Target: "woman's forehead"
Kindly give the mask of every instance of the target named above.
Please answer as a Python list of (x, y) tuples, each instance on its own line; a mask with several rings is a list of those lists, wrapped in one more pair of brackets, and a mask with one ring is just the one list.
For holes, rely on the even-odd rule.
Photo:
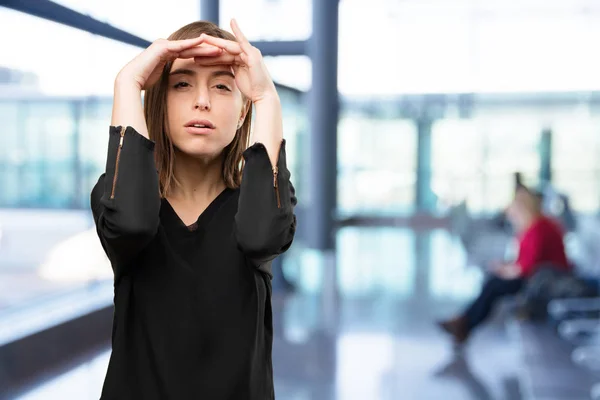
[(224, 70), (222, 69), (231, 70), (231, 64), (227, 64), (205, 65), (200, 65), (195, 63), (193, 59), (177, 59), (172, 63), (171, 71), (175, 71), (180, 69), (184, 69), (189, 70), (200, 73), (209, 73), (216, 70)]

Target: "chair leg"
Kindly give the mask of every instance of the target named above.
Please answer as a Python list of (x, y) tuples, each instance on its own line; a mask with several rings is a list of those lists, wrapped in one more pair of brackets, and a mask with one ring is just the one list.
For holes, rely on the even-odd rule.
[(572, 320), (567, 320), (560, 323), (558, 327), (558, 331), (561, 336), (569, 340), (573, 340), (576, 337), (583, 334), (594, 335), (598, 335), (600, 332), (600, 320), (596, 319), (574, 319)]
[(590, 394), (592, 400), (600, 400), (600, 382), (599, 382), (595, 384), (591, 387)]

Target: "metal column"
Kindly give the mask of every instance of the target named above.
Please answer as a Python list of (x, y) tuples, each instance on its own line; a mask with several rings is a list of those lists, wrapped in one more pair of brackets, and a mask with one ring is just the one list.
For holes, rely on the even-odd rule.
[(205, 21), (209, 21), (219, 25), (219, 0), (201, 0), (200, 11), (201, 19)]
[(432, 134), (431, 130), (433, 121), (428, 116), (422, 116), (416, 121), (417, 125), (418, 142), (417, 151), (417, 169), (416, 194), (415, 203), (417, 212), (426, 213), (433, 211), (435, 207), (435, 197), (432, 188), (432, 165), (431, 161), (432, 157)]
[(552, 179), (552, 129), (547, 128), (542, 131), (540, 141), (540, 168), (539, 177), (540, 183), (544, 185), (551, 183)]
[(337, 80), (338, 58), (338, 0), (313, 0), (313, 33), (309, 43), (308, 52), (312, 60), (312, 85), (308, 98), (310, 139), (309, 204), (306, 220), (308, 233), (307, 244), (314, 249), (327, 251), (335, 249), (334, 221), (337, 199), (337, 127), (339, 111)]

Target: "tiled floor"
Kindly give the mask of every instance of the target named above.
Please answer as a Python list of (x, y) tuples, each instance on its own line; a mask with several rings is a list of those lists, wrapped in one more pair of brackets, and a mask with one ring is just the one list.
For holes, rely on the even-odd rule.
[[(277, 400), (428, 400), (455, 399), (459, 400), (520, 399), (517, 378), (519, 365), (516, 347), (508, 340), (502, 320), (497, 318), (478, 332), (462, 355), (455, 354), (446, 337), (436, 329), (433, 323), (436, 318), (447, 316), (457, 311), (479, 288), (481, 273), (475, 268), (465, 268), (461, 248), (444, 232), (438, 231), (415, 235), (410, 230), (385, 228), (346, 228), (338, 234), (337, 274), (333, 274), (327, 262), (320, 255), (295, 249), (286, 263), (286, 272), (300, 283), (300, 291), (291, 295), (276, 294), (273, 300), (276, 336), (273, 351)], [(19, 400), (98, 399), (109, 355), (106, 351), (73, 370), (23, 395)]]

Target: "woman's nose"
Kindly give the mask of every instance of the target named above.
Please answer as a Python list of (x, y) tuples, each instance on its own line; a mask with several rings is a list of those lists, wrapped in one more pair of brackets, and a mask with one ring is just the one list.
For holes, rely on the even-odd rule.
[(199, 109), (203, 111), (207, 111), (210, 110), (210, 102), (208, 94), (202, 91), (197, 95), (194, 107), (195, 109)]

